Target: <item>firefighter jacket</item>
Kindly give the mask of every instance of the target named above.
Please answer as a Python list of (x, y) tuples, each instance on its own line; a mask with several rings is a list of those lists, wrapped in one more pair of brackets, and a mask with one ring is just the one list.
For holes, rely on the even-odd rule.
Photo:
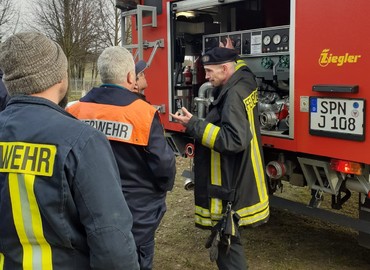
[(190, 119), (186, 131), (195, 138), (196, 143), (195, 148), (194, 168), (195, 182), (195, 222), (198, 227), (211, 228), (220, 220), (228, 202), (232, 202), (232, 209), (239, 215), (239, 226), (256, 225), (266, 222), (269, 216), (269, 202), (264, 170), (257, 110), (258, 95), (254, 75), (244, 63), (239, 63), (235, 72), (225, 85), (213, 89), (215, 99), (211, 104), (205, 120), (201, 120), (194, 116)]
[(164, 136), (164, 131), (155, 108), (131, 91), (117, 85), (105, 84), (98, 88), (94, 88), (78, 102), (67, 108), (70, 113), (106, 134), (109, 139), (119, 167), (123, 191), (127, 202), (134, 218), (133, 233), (138, 246), (148, 241), (145, 236), (145, 230), (151, 230), (151, 234), (154, 238), (154, 232), (165, 211), (165, 193), (173, 188), (175, 173), (175, 157)]
[(120, 188), (118, 168), (106, 137), (89, 126), (80, 122), (57, 105), (43, 98), (28, 96), (16, 96), (10, 100), (5, 110), (0, 112), (0, 270), (11, 270), (27, 269), (31, 270), (112, 269), (138, 269), (136, 249), (131, 230), (132, 218)]

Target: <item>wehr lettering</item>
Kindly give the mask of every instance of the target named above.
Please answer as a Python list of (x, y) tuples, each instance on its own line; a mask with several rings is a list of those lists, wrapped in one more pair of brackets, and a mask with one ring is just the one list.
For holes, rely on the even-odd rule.
[(114, 138), (122, 140), (129, 140), (131, 136), (132, 132), (132, 125), (127, 123), (117, 122), (114, 121), (96, 120), (85, 119), (81, 121), (83, 121), (87, 123), (91, 126), (104, 133), (107, 137)]
[(56, 152), (56, 146), (53, 145), (35, 144), (19, 142), (0, 142), (0, 172), (4, 172), (21, 173), (37, 175), (50, 176), (53, 174), (53, 170)]

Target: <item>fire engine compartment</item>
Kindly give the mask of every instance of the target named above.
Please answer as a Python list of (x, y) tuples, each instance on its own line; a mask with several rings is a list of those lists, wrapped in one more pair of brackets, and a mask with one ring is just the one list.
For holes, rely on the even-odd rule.
[(289, 131), (290, 122), (289, 97), (291, 92), (290, 83), (290, 0), (280, 1), (278, 6), (274, 1), (264, 1), (252, 0), (214, 6), (204, 7), (197, 9), (187, 9), (178, 2), (173, 3), (172, 26), (172, 32), (175, 33), (173, 43), (173, 58), (172, 68), (171, 111), (175, 112), (183, 106), (199, 117), (204, 119), (208, 106), (212, 101), (211, 85), (206, 83), (204, 71), (200, 61), (200, 55), (212, 48), (218, 46), (220, 42), (226, 43), (226, 37), (231, 38), (234, 47), (256, 76), (259, 88), (259, 117), (262, 134), (288, 138), (294, 136)]

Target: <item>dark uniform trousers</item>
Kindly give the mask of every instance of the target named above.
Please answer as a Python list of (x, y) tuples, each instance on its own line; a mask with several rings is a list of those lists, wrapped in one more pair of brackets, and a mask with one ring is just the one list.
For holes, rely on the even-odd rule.
[(228, 246), (220, 244), (218, 250), (219, 250), (217, 262), (217, 267), (218, 265), (219, 270), (247, 270), (248, 268), (247, 262), (244, 249), (240, 242), (241, 241), (235, 241), (230, 245), (230, 249), (227, 255), (226, 253), (227, 247)]

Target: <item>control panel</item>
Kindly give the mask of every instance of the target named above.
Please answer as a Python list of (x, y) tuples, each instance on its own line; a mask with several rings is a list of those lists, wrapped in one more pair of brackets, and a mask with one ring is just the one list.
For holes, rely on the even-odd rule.
[(274, 54), (278, 53), (287, 54), (289, 51), (289, 26), (280, 26), (276, 27), (257, 29), (240, 31), (206, 35), (203, 36), (203, 51), (205, 52), (215, 47), (219, 46), (219, 43), (222, 42), (225, 44), (227, 36), (232, 40), (235, 50), (237, 50), (240, 55), (245, 56), (257, 56), (269, 54)]

